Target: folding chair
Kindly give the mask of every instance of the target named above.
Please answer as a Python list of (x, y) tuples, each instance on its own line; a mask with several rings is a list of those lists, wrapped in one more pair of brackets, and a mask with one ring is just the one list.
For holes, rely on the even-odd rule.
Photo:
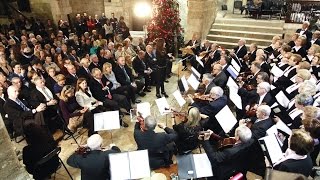
[(79, 146), (79, 144), (76, 139), (73, 132), (71, 132), (71, 131), (67, 126), (66, 122), (63, 117), (62, 114), (62, 113), (59, 107), (56, 109), (58, 109), (57, 112), (58, 118), (60, 121), (62, 125), (63, 137), (66, 135), (69, 135), (65, 138), (63, 139), (66, 140), (67, 140), (71, 138), (74, 139), (75, 143)]
[[(57, 147), (49, 153), (38, 161), (35, 166), (35, 168), (39, 168), (49, 161), (56, 156), (58, 157), (60, 163), (64, 168), (68, 174), (71, 180), (73, 180), (73, 179), (70, 173), (61, 159), (60, 160), (59, 154), (61, 151), (61, 147)], [(54, 173), (54, 178), (55, 180), (56, 171), (62, 166), (58, 166)]]

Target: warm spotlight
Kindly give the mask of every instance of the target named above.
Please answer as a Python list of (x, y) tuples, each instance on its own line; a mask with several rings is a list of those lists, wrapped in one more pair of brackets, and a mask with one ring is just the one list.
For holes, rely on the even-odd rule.
[(134, 7), (134, 12), (136, 16), (145, 18), (151, 15), (151, 5), (149, 3), (145, 2), (137, 2)]

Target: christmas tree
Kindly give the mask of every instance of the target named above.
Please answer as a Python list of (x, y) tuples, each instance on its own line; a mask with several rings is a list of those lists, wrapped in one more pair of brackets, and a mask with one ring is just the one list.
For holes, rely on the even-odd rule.
[(177, 36), (177, 38), (181, 37), (181, 33), (183, 30), (180, 24), (181, 19), (179, 17), (179, 4), (174, 0), (153, 0), (153, 8), (152, 17), (148, 25), (147, 30), (148, 34), (147, 35), (147, 42), (151, 42), (158, 38), (163, 38), (165, 41), (168, 52), (173, 52), (175, 48), (174, 47), (174, 36)]

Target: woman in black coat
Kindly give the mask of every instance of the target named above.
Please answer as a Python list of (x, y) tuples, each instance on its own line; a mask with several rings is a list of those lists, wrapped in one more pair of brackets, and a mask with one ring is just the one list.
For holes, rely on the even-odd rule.
[(164, 39), (160, 38), (156, 40), (156, 59), (155, 63), (157, 68), (155, 71), (156, 91), (156, 97), (161, 99), (160, 90), (161, 87), (161, 93), (164, 97), (168, 97), (168, 96), (165, 91), (164, 86), (164, 82), (166, 78), (166, 72), (168, 56), (166, 53), (165, 48), (165, 43)]

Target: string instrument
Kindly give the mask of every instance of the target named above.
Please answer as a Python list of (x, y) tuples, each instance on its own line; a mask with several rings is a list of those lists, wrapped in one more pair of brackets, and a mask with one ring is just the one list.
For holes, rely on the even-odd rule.
[(91, 151), (89, 147), (83, 146), (79, 146), (77, 150), (76, 151), (75, 150), (76, 154), (82, 155), (84, 157)]
[(137, 118), (137, 119), (140, 125), (140, 128), (142, 132), (146, 131), (145, 126), (144, 119), (141, 114), (141, 113), (137, 111), (137, 115), (138, 113)]
[(225, 138), (218, 141), (218, 149), (221, 150), (232, 147), (237, 141), (236, 140), (234, 137), (227, 137), (229, 138)]
[(250, 91), (256, 89), (255, 85), (251, 84), (248, 83), (251, 78), (252, 80), (253, 76), (253, 75), (251, 71), (246, 71), (248, 72), (243, 72), (239, 74), (238, 78), (235, 80), (237, 81), (239, 86), (242, 87), (248, 91)]
[(185, 46), (187, 47), (181, 48), (178, 50), (182, 51), (182, 55), (184, 56), (188, 54), (193, 55), (195, 55), (192, 49), (194, 47), (190, 46)]
[(209, 96), (211, 95), (207, 95), (198, 93), (194, 93), (193, 95), (189, 94), (188, 96), (192, 98), (195, 102), (203, 102), (208, 103), (214, 100)]
[(255, 117), (256, 115), (256, 109), (253, 107), (257, 104), (253, 104), (249, 106), (251, 107), (247, 110), (246, 111), (246, 116), (249, 117)]

